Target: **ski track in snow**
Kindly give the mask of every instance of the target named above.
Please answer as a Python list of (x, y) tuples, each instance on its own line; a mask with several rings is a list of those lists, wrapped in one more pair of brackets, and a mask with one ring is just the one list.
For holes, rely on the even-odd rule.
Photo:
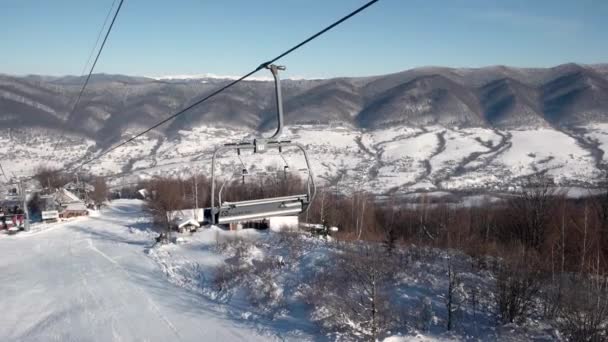
[[(142, 295), (148, 302), (153, 309), (157, 314), (175, 334), (180, 340), (181, 338), (179, 332), (167, 317), (163, 315), (158, 306), (149, 296), (138, 287), (134, 287), (135, 290), (142, 294)], [(98, 249), (94, 245), (92, 239), (88, 238), (86, 240), (88, 243), (88, 247), (100, 255), (113, 264), (117, 266), (120, 271), (125, 273), (128, 278), (131, 278), (128, 271), (121, 267), (121, 265), (114, 259)]]
[(25, 233), (12, 236), (0, 235), (0, 249), (2, 253), (0, 260), (0, 306), (3, 318), (0, 322), (0, 341), (195, 341), (206, 340), (225, 341), (267, 341), (279, 338), (266, 331), (262, 334), (257, 326), (236, 321), (226, 316), (222, 309), (202, 297), (169, 283), (156, 263), (144, 253), (150, 247), (153, 235), (141, 221), (142, 202), (131, 200), (120, 200), (115, 202), (99, 216), (61, 223), (48, 230), (30, 234)]

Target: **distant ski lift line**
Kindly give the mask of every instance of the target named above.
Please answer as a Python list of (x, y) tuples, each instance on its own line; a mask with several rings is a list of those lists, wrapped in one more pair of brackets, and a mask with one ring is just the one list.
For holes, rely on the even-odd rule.
[[(95, 67), (105, 46), (110, 33), (113, 27), (117, 17), (122, 7), (124, 0), (121, 0), (116, 10), (96, 56), (91, 66), (88, 74), (80, 90), (72, 109), (68, 114), (67, 119), (69, 119), (75, 113), (78, 106), (91, 77)], [(102, 27), (101, 27), (94, 45), (85, 64), (80, 76), (84, 76), (84, 71), (89, 63), (98, 44), (99, 40), (108, 20), (116, 1), (117, 0), (113, 0), (112, 4), (104, 20)], [(50, 160), (54, 159), (55, 153), (58, 146), (62, 139), (60, 138), (53, 147), (51, 154), (52, 156)]]
[(86, 71), (87, 67), (91, 61), (91, 59), (98, 45), (102, 35), (104, 29), (112, 13), (112, 9), (113, 9), (116, 2), (116, 0), (113, 0), (112, 4), (107, 13), (103, 23), (99, 31), (95, 42), (91, 50), (86, 62), (83, 66), (81, 73), (81, 76), (84, 76)]
[[(156, 124), (146, 129), (126, 140), (87, 160), (83, 157), (78, 161), (72, 164), (80, 164), (71, 171), (77, 171), (86, 165), (135, 140), (141, 136), (164, 124), (226, 90), (256, 73), (298, 49), (356, 15), (380, 0), (371, 0), (360, 7), (301, 42), (270, 60), (262, 63), (250, 72), (222, 87), (182, 109), (176, 113), (162, 120)], [(70, 171), (68, 167), (54, 172)], [(119, 10), (123, 1), (119, 5)], [(114, 21), (113, 19), (110, 30)], [(84, 163), (80, 161), (85, 160)]]
[(9, 185), (10, 181), (5, 172), (0, 162), (0, 170), (6, 182), (7, 185), (8, 183)]

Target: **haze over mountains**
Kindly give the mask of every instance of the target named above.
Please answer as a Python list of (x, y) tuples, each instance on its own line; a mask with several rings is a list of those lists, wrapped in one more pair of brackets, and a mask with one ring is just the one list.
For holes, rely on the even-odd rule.
[[(358, 129), (374, 129), (397, 125), (420, 126), (436, 124), (504, 129), (539, 127), (559, 127), (608, 120), (608, 68), (607, 64), (591, 65), (564, 64), (551, 68), (514, 68), (501, 66), (472, 69), (460, 69), (436, 67), (420, 68), (383, 76), (318, 80), (284, 80), (286, 124), (344, 123)], [(71, 76), (61, 77), (30, 76), (20, 77), (0, 75), (0, 117), (5, 128), (41, 127), (72, 131), (102, 143), (114, 142), (126, 128), (145, 127), (173, 113), (230, 81), (216, 78), (188, 79), (160, 79), (100, 74), (94, 75), (76, 112), (68, 116), (84, 78)], [(266, 129), (274, 114), (273, 83), (265, 81), (246, 81), (190, 111), (160, 130), (170, 137), (178, 131), (202, 124), (255, 129)]]

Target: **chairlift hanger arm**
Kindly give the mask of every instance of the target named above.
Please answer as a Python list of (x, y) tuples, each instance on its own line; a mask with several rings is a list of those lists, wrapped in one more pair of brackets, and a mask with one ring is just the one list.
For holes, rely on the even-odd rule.
[(284, 120), (282, 100), (282, 94), (280, 80), (279, 71), (287, 70), (285, 66), (278, 66), (274, 64), (270, 64), (265, 67), (270, 70), (273, 76), (275, 85), (275, 97), (277, 110), (277, 114), (278, 126), (274, 134), (267, 139), (278, 139), (281, 135), (284, 124)]

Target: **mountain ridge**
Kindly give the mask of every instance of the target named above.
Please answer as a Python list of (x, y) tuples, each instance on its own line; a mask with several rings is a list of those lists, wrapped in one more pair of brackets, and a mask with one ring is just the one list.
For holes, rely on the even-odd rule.
[[(375, 129), (392, 125), (422, 126), (432, 124), (493, 128), (568, 127), (591, 122), (608, 122), (608, 64), (584, 65), (570, 63), (548, 68), (521, 68), (502, 66), (475, 68), (424, 67), (378, 76), (283, 80), (283, 87), (286, 124), (323, 124), (338, 122), (363, 129)], [(216, 77), (206, 78), (161, 80), (137, 76), (94, 74), (75, 113), (68, 117), (83, 80), (77, 76), (13, 76), (0, 74), (0, 118), (5, 128), (41, 127), (80, 134), (102, 143), (116, 141), (125, 130), (146, 127), (178, 111), (189, 104), (231, 81)], [(242, 82), (179, 117), (157, 131), (161, 134), (173, 135), (180, 130), (202, 124), (262, 130), (274, 126), (274, 89), (271, 81), (253, 80)]]

